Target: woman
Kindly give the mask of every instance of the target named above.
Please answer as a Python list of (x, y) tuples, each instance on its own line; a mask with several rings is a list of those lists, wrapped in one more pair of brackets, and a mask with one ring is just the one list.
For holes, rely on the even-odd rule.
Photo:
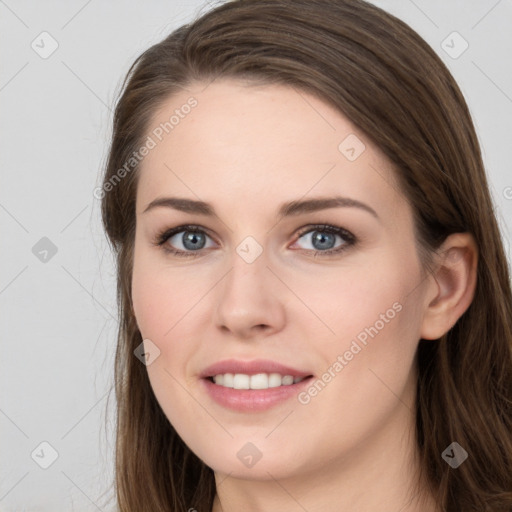
[(511, 389), (512, 299), (508, 269), (474, 127), (463, 96), (446, 67), (427, 44), (402, 21), (361, 0), (256, 0), (228, 2), (175, 32), (143, 53), (130, 69), (115, 112), (112, 142), (101, 194), (104, 226), (117, 256), (120, 323), (115, 369), (117, 406), (116, 483), (119, 511), (341, 511), (506, 511), (512, 507)]

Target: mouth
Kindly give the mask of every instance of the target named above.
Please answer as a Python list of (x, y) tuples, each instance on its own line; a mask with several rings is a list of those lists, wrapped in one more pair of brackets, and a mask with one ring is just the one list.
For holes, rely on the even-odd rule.
[(218, 362), (203, 370), (199, 376), (206, 394), (215, 402), (222, 407), (241, 413), (248, 413), (263, 412), (291, 400), (310, 384), (314, 377), (312, 373), (295, 368), (270, 360), (261, 359), (249, 361), (230, 359)]
[(237, 390), (263, 390), (296, 384), (313, 377), (313, 375), (301, 376), (285, 375), (278, 373), (259, 373), (253, 374), (235, 373), (221, 373), (213, 376), (206, 377), (207, 380), (214, 384), (225, 388), (229, 388)]

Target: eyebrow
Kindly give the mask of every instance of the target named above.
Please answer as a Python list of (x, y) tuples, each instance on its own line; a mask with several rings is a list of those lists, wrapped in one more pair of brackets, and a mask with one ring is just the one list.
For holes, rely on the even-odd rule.
[[(331, 208), (348, 207), (361, 209), (369, 213), (377, 219), (380, 219), (376, 211), (366, 204), (354, 199), (338, 196), (332, 197), (323, 197), (304, 200), (297, 200), (288, 202), (281, 205), (278, 211), (278, 216), (283, 217), (294, 216), (318, 211)], [(217, 216), (212, 205), (202, 201), (176, 197), (162, 197), (154, 200), (149, 204), (143, 212), (144, 213), (158, 207), (165, 207), (188, 213), (209, 216)]]

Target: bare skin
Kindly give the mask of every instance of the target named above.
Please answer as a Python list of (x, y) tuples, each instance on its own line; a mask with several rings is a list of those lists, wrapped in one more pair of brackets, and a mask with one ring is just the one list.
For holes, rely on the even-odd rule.
[[(437, 273), (423, 275), (414, 237), (412, 210), (395, 181), (392, 167), (386, 157), (339, 112), (314, 96), (283, 86), (256, 86), (223, 79), (209, 85), (197, 83), (170, 97), (154, 118), (148, 135), (193, 96), (198, 103), (143, 159), (137, 194), (137, 218), (132, 289), (134, 311), (141, 334), (159, 348), (161, 354), (146, 368), (156, 396), (170, 422), (189, 447), (216, 473), (217, 493), (212, 512), (328, 511), (437, 512), (424, 481), (415, 489), (417, 462), (414, 409), (416, 380), (415, 355), (419, 339), (435, 340), (450, 329), (471, 303), (475, 289), (477, 252), (473, 239), (467, 234), (450, 235), (436, 259)], [(199, 375), (209, 364), (229, 358), (273, 360), (306, 371), (320, 379), (330, 369), (331, 380), (318, 392), (307, 392), (265, 411), (243, 413), (220, 406), (205, 393)], [(280, 218), (276, 213), (283, 202), (341, 195), (362, 202), (376, 213), (352, 206), (336, 207)], [(144, 211), (154, 199), (173, 196), (211, 203), (217, 215), (212, 217), (161, 206)], [(183, 245), (183, 230), (159, 246), (152, 243), (159, 232), (186, 224), (201, 227), (199, 251)], [(250, 441), (262, 456), (252, 467), (247, 467), (236, 454)], [(317, 229), (317, 223), (346, 229), (357, 241)], [(250, 264), (237, 249), (241, 245), (252, 254), (262, 251)], [(164, 247), (194, 253), (196, 257), (182, 257), (165, 252)], [(322, 241), (334, 250), (343, 247), (343, 251), (327, 255)], [(342, 370), (332, 369), (339, 356), (343, 359)], [(365, 147), (352, 137), (340, 150), (339, 145), (352, 133)]]

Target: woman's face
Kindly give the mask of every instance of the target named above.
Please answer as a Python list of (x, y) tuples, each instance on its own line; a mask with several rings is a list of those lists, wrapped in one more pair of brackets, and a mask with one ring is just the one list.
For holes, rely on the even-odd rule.
[[(146, 143), (137, 194), (137, 216), (132, 290), (134, 312), (149, 356), (147, 370), (154, 393), (171, 424), (196, 455), (217, 472), (243, 478), (263, 479), (305, 474), (326, 465), (353, 463), (366, 455), (384, 456), (414, 423), (415, 354), (422, 327), (426, 286), (416, 251), (411, 208), (399, 190), (390, 165), (384, 155), (339, 112), (314, 96), (283, 86), (250, 86), (227, 79), (209, 84), (196, 84), (170, 98), (153, 119)], [(310, 377), (294, 384), (278, 375), (296, 377)], [(161, 246), (154, 242), (165, 232)], [(216, 374), (218, 383), (205, 379)]]

